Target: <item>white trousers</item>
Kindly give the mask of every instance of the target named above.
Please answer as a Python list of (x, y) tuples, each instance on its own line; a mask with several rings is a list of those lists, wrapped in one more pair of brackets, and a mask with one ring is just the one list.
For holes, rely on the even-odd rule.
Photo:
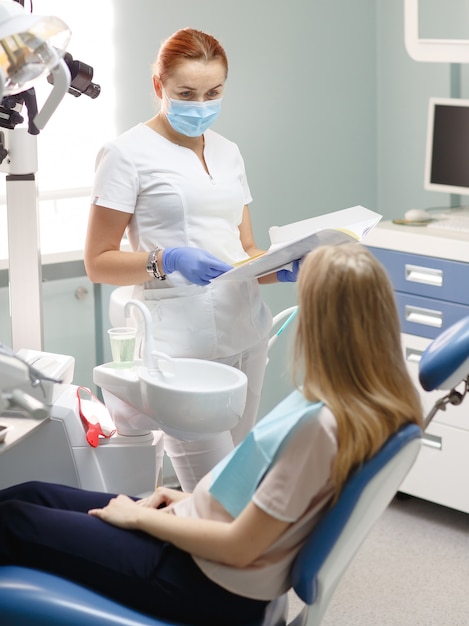
[(237, 445), (241, 442), (256, 422), (267, 361), (267, 339), (254, 347), (240, 354), (234, 356), (215, 360), (217, 361), (238, 368), (246, 374), (248, 381), (246, 405), (244, 412), (238, 425), (231, 430), (214, 436), (205, 440), (191, 441), (182, 441), (164, 433), (164, 446), (183, 491), (192, 492), (199, 480), (204, 476)]

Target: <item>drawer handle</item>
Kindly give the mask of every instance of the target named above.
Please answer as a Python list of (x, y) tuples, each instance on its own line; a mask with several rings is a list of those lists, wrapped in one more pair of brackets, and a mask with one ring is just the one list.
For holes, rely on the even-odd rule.
[(440, 311), (427, 309), (410, 305), (405, 305), (405, 317), (406, 321), (434, 327), (441, 328), (443, 324), (443, 313)]
[(439, 287), (443, 287), (443, 270), (406, 264), (405, 267), (405, 278), (407, 281), (425, 284)]
[(423, 352), (423, 350), (418, 350), (406, 347), (405, 352), (405, 357), (406, 361), (414, 363), (419, 363), (421, 359)]
[(442, 450), (442, 438), (438, 436), (433, 435), (426, 433), (424, 433), (422, 439), (422, 443), (423, 445), (434, 449), (441, 450)]

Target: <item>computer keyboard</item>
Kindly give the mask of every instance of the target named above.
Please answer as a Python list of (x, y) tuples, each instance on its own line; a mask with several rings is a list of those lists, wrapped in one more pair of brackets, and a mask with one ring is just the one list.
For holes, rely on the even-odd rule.
[(435, 220), (427, 224), (427, 229), (433, 229), (450, 231), (454, 232), (469, 233), (469, 216), (467, 215), (465, 216), (455, 216), (443, 217)]

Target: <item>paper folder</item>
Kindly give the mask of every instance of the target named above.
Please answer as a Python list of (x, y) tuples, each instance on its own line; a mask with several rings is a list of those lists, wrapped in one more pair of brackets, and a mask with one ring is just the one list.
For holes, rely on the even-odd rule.
[(357, 206), (293, 223), (280, 227), (274, 226), (269, 229), (271, 244), (269, 250), (262, 254), (241, 262), (227, 272), (213, 280), (247, 280), (260, 277), (277, 271), (297, 259), (301, 258), (313, 249), (322, 245), (340, 245), (345, 243), (361, 241), (366, 235), (380, 220), (382, 216), (361, 206)]

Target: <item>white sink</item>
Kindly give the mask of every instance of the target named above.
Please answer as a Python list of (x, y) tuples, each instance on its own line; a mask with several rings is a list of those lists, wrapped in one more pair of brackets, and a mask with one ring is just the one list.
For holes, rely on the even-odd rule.
[(198, 359), (182, 358), (172, 358), (159, 353), (153, 353), (154, 368), (145, 367), (142, 360), (136, 361), (134, 368), (120, 369), (109, 363), (95, 367), (93, 371), (93, 380), (103, 391), (103, 397), (120, 433), (128, 435), (139, 435), (148, 430), (161, 429), (169, 434), (184, 440), (194, 440), (231, 429), (239, 423), (246, 402), (247, 378), (243, 372), (227, 365)]

